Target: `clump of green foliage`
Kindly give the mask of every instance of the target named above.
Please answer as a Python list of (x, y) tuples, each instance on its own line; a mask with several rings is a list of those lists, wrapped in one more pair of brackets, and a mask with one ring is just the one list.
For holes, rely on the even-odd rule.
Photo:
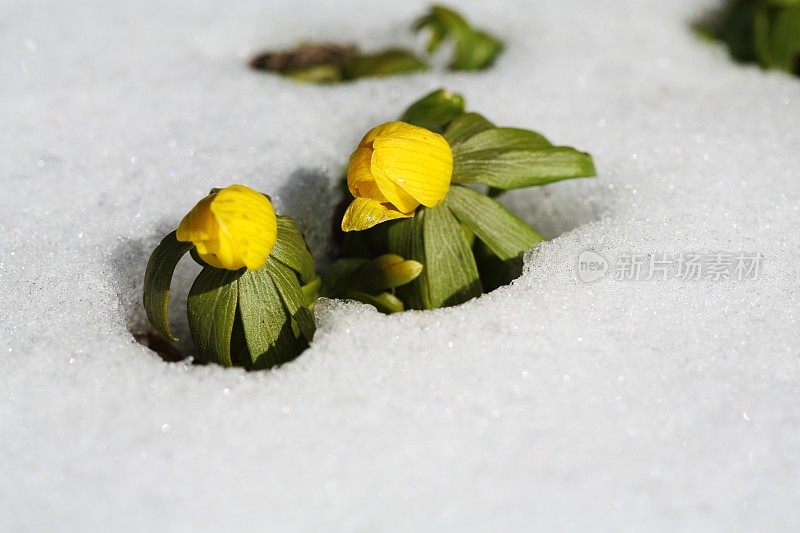
[(342, 45), (334, 43), (305, 43), (292, 50), (271, 52), (266, 52), (251, 59), (250, 65), (253, 69), (275, 72), (298, 81), (318, 84), (350, 81), (361, 78), (413, 73), (429, 69), (428, 65), (411, 52), (397, 48), (388, 49), (375, 53), (362, 53), (355, 45)]
[[(411, 51), (396, 47), (365, 54), (357, 46), (334, 43), (304, 43), (293, 49), (278, 51), (267, 51), (252, 58), (249, 64), (252, 69), (274, 72), (301, 82), (321, 84), (356, 80), (360, 78), (408, 74), (428, 70), (430, 65)], [(462, 16), (454, 10), (435, 4), (427, 13), (415, 22), (412, 29), (416, 32), (428, 32), (427, 53), (434, 54), (447, 42), (452, 48), (451, 59), (448, 68), (455, 71), (474, 71), (483, 70), (491, 66), (503, 49), (502, 41), (488, 32), (474, 27)]]
[[(446, 197), (434, 207), (418, 206), (412, 217), (386, 221), (360, 231), (335, 232), (334, 262), (322, 275), (322, 296), (352, 299), (373, 305), (386, 314), (410, 309), (423, 310), (458, 305), (510, 282), (521, 274), (524, 254), (544, 239), (536, 229), (493, 198), (504, 191), (547, 185), (561, 180), (594, 176), (596, 172), (592, 156), (572, 147), (555, 145), (538, 132), (512, 127), (499, 127), (479, 113), (468, 111), (462, 95), (440, 88), (411, 104), (400, 116), (400, 121), (441, 134), (452, 150), (452, 175)], [(342, 201), (334, 216), (337, 228), (353, 196), (342, 176)]]
[(702, 35), (725, 42), (729, 48), (732, 56), (737, 61), (758, 63), (762, 68), (782, 70), (800, 76), (800, 0), (729, 0), (723, 8), (707, 20), (697, 26)]
[(427, 47), (428, 53), (435, 53), (446, 40), (452, 41), (453, 49), (452, 57), (448, 69), (456, 71), (474, 71), (487, 69), (502, 51), (503, 47), (502, 41), (489, 33), (475, 28), (463, 17), (453, 10), (439, 5), (434, 5), (428, 13), (415, 22), (413, 29), (418, 32), (428, 30), (429, 36)]

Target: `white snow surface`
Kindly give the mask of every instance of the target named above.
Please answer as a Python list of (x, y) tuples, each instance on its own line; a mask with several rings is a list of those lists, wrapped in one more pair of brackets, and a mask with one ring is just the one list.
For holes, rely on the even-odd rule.
[[(505, 37), (508, 49), (493, 69), (479, 74), (429, 73), (326, 87), (309, 86), (246, 69), (246, 58), (260, 49), (290, 46), (306, 38), (357, 41), (369, 50), (393, 43), (422, 48), (406, 28), (426, 2), (210, 0), (116, 2), (3, 0), (0, 22), (0, 321), (0, 530), (7, 531), (488, 531), (798, 531), (800, 527), (800, 289), (800, 185), (800, 80), (732, 63), (722, 47), (697, 41), (688, 26), (714, 2), (613, 0), (473, 1), (457, 5), (469, 18)], [(512, 193), (507, 202), (552, 239), (527, 255), (525, 273), (516, 283), (456, 308), (384, 316), (359, 303), (321, 302), (318, 333), (310, 349), (295, 361), (268, 373), (164, 362), (132, 337), (146, 325), (140, 301), (144, 266), (152, 248), (211, 187), (240, 182), (273, 195), (278, 210), (296, 217), (324, 263), (338, 176), (351, 150), (369, 127), (394, 118), (412, 101), (440, 85), (465, 94), (470, 107), (500, 124), (534, 129), (593, 154), (600, 176)], [(761, 277), (755, 281), (578, 281), (575, 261), (584, 248), (610, 256), (624, 252), (746, 251), (764, 254)], [(173, 321), (185, 337), (184, 299), (196, 269), (186, 260), (176, 274)]]

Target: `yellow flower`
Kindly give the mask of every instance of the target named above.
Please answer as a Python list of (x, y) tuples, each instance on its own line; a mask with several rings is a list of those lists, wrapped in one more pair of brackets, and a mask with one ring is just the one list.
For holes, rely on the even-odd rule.
[(347, 179), (349, 189), (354, 198), (343, 217), (342, 226), (343, 231), (354, 231), (367, 229), (379, 223), (394, 219), (412, 217), (416, 208), (420, 205), (432, 207), (440, 203), (448, 192), (453, 169), (452, 149), (442, 136), (429, 130), (402, 122), (396, 121), (377, 126), (368, 132), (350, 158)]
[(271, 201), (261, 193), (242, 185), (232, 185), (209, 195), (200, 201), (182, 220), (177, 230), (177, 240), (185, 242), (192, 242), (201, 258), (211, 266), (229, 270), (237, 270), (243, 267), (253, 270), (261, 267), (266, 261), (276, 241), (277, 235), (277, 220)]

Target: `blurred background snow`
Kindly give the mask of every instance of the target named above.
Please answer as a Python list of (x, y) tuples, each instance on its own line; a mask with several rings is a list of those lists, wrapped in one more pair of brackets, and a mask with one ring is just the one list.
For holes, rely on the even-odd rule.
[[(504, 37), (508, 48), (494, 69), (478, 74), (431, 73), (327, 87), (308, 86), (246, 69), (246, 58), (261, 49), (291, 46), (304, 39), (353, 40), (368, 50), (391, 44), (421, 45), (406, 29), (427, 2), (307, 1), (145, 1), (131, 2), (2, 0), (0, 23), (0, 324), (0, 529), (7, 531), (186, 531), (232, 529), (311, 531), (541, 530), (553, 531), (797, 531), (800, 527), (800, 342), (798, 338), (800, 81), (731, 63), (722, 47), (697, 42), (688, 27), (713, 1), (475, 1), (453, 4), (474, 22)], [(320, 329), (311, 348), (296, 361), (271, 372), (252, 373), (162, 361), (130, 335), (145, 324), (139, 301), (144, 265), (153, 246), (209, 188), (239, 182), (272, 194), (280, 211), (296, 216), (321, 261), (328, 241), (336, 180), (351, 150), (369, 127), (397, 116), (414, 99), (441, 85), (464, 94), (470, 106), (499, 124), (541, 130), (555, 142), (591, 151), (601, 175), (511, 194), (507, 202), (554, 240), (528, 254), (525, 274), (516, 283), (458, 308), (386, 317), (363, 305), (327, 302), (319, 307)], [(740, 250), (764, 254), (761, 279), (747, 282), (579, 282), (575, 270), (578, 254), (589, 247), (604, 254)], [(195, 270), (186, 262), (178, 271), (173, 319), (185, 335), (181, 307)]]

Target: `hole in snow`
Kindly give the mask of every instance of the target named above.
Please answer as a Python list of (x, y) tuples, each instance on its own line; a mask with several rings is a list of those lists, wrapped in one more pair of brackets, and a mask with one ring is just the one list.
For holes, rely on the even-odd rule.
[[(156, 353), (163, 360), (169, 362), (180, 361), (194, 354), (186, 316), (186, 302), (189, 291), (200, 268), (187, 253), (179, 263), (172, 279), (169, 309), (170, 322), (179, 342), (173, 345), (153, 331), (148, 322), (141, 302), (144, 271), (150, 254), (161, 238), (176, 227), (180, 219), (176, 217), (161, 222), (148, 238), (122, 241), (115, 251), (111, 261), (120, 289), (119, 297), (128, 329), (136, 340)], [(546, 186), (507, 192), (497, 199), (520, 217), (537, 229), (546, 240), (550, 240), (583, 224), (597, 220), (607, 208), (610, 190), (596, 179), (578, 179), (554, 183)], [(317, 261), (318, 271), (322, 273), (336, 253), (336, 233), (334, 229), (340, 223), (341, 210), (338, 178), (334, 178), (324, 171), (312, 169), (297, 169), (272, 196), (277, 212), (289, 214), (297, 220)], [(251, 182), (251, 186), (258, 187), (258, 182)]]

